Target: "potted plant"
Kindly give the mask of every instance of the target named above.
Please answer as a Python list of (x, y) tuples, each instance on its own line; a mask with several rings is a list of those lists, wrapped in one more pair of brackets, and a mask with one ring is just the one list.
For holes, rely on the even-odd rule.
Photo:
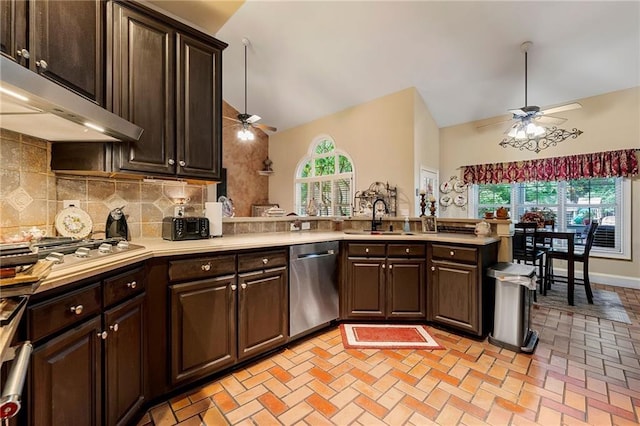
[(533, 222), (537, 223), (538, 227), (541, 228), (545, 227), (547, 224), (552, 226), (555, 224), (556, 214), (555, 212), (547, 208), (540, 209), (536, 207), (532, 207), (531, 209), (527, 211), (521, 216), (520, 221), (523, 222)]

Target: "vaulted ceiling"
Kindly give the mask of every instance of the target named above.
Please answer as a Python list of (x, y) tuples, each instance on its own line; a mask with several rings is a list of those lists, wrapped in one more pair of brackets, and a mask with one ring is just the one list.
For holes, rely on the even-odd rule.
[(224, 2), (182, 0), (151, 2), (228, 43), (223, 58), (223, 98), (240, 111), (244, 108), (244, 60), (242, 38), (251, 40), (248, 56), (248, 113), (262, 116), (262, 122), (284, 130), (409, 87), (415, 87), (423, 98), (438, 125), (443, 127), (505, 114), (507, 109), (524, 106), (524, 56), (520, 49), (521, 42), (529, 40), (535, 44), (529, 49), (528, 103), (544, 107), (640, 85), (640, 2), (636, 1), (338, 1), (270, 1)]

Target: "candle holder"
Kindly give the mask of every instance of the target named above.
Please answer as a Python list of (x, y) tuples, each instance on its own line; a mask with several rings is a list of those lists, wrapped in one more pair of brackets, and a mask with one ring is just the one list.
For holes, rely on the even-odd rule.
[(429, 206), (430, 214), (431, 216), (435, 216), (436, 209), (435, 205), (435, 201), (430, 201), (430, 208)]
[(425, 212), (426, 208), (426, 199), (425, 201), (426, 194), (420, 194), (420, 206), (421, 212), (420, 217), (422, 217), (426, 216)]

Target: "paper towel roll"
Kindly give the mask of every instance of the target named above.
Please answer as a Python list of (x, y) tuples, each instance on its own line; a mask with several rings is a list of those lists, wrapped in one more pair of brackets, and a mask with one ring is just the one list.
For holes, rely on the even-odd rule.
[(209, 232), (210, 236), (222, 236), (222, 203), (218, 202), (205, 202), (205, 216), (209, 221)]

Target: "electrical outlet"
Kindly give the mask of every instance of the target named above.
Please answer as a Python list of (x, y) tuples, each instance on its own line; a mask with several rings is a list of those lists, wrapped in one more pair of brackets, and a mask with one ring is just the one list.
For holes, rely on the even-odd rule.
[(79, 207), (80, 205), (80, 201), (78, 200), (63, 200), (63, 208), (66, 208), (72, 206)]
[(311, 228), (310, 222), (302, 222), (301, 227), (302, 230), (310, 230)]

